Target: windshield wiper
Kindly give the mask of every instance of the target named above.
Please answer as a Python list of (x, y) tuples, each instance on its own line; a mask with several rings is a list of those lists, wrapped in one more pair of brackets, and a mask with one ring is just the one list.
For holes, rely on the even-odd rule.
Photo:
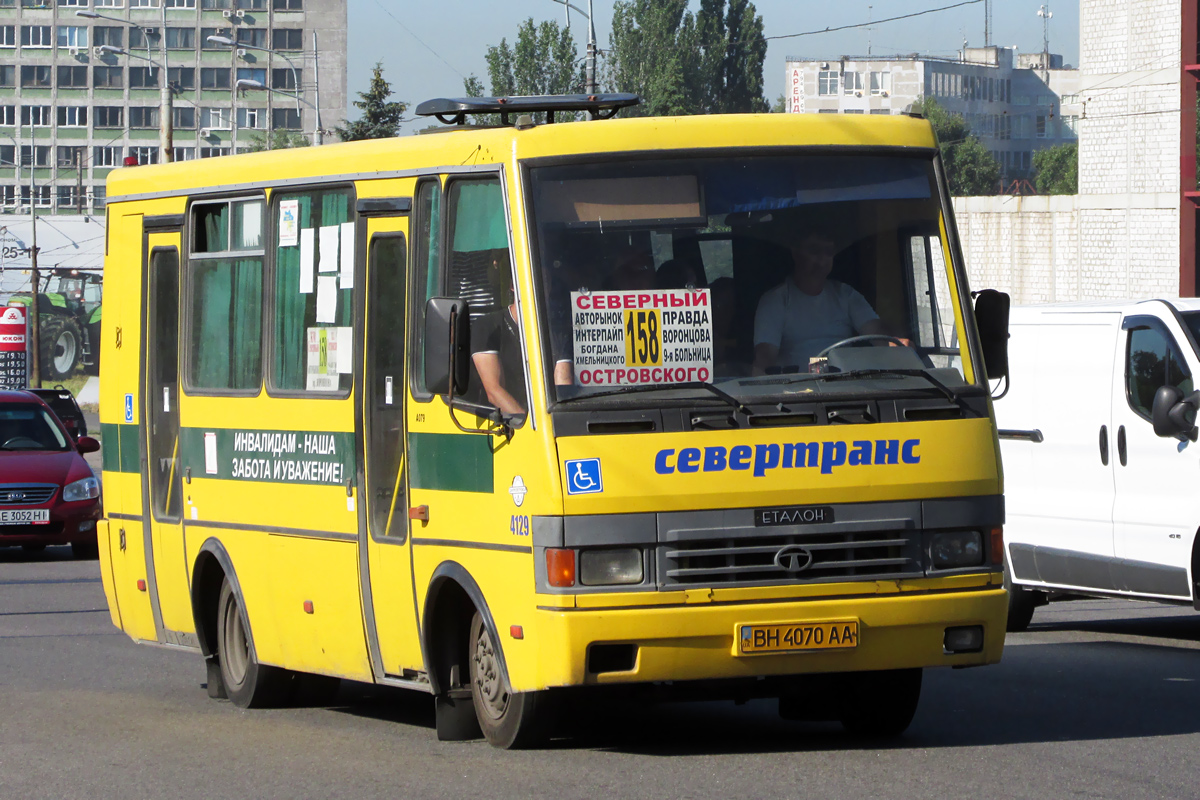
[(605, 391), (586, 394), (557, 401), (561, 403), (566, 403), (603, 397), (657, 391), (700, 388), (705, 390), (729, 404), (737, 411), (749, 416), (751, 412), (742, 402), (732, 395), (709, 383), (697, 381), (672, 384), (664, 384), (627, 386)]
[(928, 370), (919, 369), (879, 368), (871, 368), (841, 372), (812, 374), (804, 379), (818, 379), (830, 381), (866, 377), (889, 376), (920, 377), (926, 380), (951, 402), (961, 405), (963, 401), (956, 391), (941, 381), (929, 374)]

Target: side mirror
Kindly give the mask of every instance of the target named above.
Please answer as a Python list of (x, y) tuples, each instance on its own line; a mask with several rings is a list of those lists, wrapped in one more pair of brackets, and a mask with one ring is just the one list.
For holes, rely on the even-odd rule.
[(982, 290), (976, 294), (975, 309), (976, 322), (979, 333), (986, 374), (989, 379), (996, 379), (1008, 377), (1008, 351), (1010, 296), (1006, 293), (993, 290)]
[(86, 454), (99, 451), (101, 448), (100, 442), (91, 437), (85, 436), (80, 436), (76, 442), (76, 448), (79, 453)]
[(469, 303), (460, 298), (434, 297), (427, 301), (425, 313), (424, 360), (424, 374), (426, 390), (434, 394), (451, 395), (451, 371), (453, 368), (453, 395), (465, 392), (469, 381), (470, 345)]
[(1177, 387), (1165, 385), (1158, 388), (1155, 394), (1152, 407), (1152, 422), (1154, 432), (1158, 437), (1197, 441), (1198, 433), (1195, 422), (1200, 401), (1200, 392), (1196, 392), (1185, 398)]

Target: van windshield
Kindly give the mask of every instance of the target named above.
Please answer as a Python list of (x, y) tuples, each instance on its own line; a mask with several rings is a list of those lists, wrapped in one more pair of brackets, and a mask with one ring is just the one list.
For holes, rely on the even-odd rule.
[(529, 171), (543, 333), (557, 401), (618, 393), (668, 390), (710, 396), (705, 383), (740, 400), (803, 393), (837, 394), (899, 390), (935, 391), (964, 384), (951, 278), (942, 242), (938, 193), (930, 157), (798, 154), (785, 156), (738, 156), (608, 161), (534, 167)]

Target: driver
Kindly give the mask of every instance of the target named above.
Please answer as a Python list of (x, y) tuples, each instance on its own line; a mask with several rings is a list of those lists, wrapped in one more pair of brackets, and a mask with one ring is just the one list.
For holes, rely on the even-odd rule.
[(837, 249), (834, 240), (827, 234), (817, 231), (804, 233), (791, 249), (794, 266), (791, 277), (763, 294), (758, 304), (754, 326), (754, 374), (763, 375), (769, 367), (799, 367), (800, 371), (807, 371), (809, 360), (829, 345), (857, 335), (881, 335), (886, 333), (883, 323), (864, 297), (849, 285), (829, 279)]

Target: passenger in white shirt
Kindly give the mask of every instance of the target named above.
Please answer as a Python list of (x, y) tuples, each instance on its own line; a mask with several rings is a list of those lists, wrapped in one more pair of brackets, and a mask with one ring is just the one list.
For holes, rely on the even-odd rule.
[(809, 360), (830, 345), (853, 336), (886, 333), (883, 323), (864, 297), (850, 286), (828, 278), (837, 250), (834, 240), (821, 232), (811, 232), (804, 235), (792, 249), (794, 265), (793, 275), (778, 286), (765, 292), (758, 304), (754, 327), (755, 360), (753, 373), (761, 375), (770, 367), (798, 367), (802, 373), (808, 370)]

